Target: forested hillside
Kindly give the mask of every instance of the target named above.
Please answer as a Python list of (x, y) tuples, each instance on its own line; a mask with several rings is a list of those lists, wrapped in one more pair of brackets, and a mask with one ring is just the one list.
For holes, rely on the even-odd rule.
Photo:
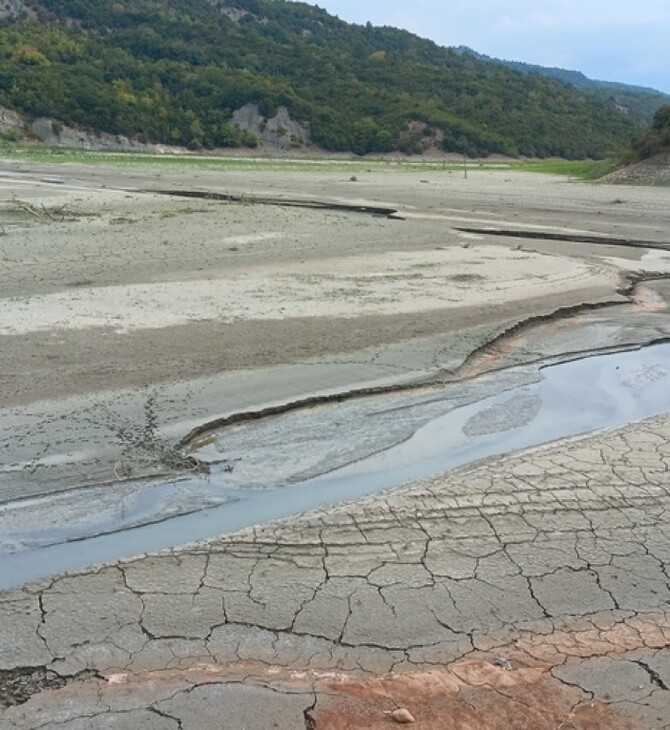
[(525, 74), (537, 74), (562, 81), (572, 86), (580, 88), (586, 91), (586, 95), (607, 105), (611, 108), (621, 110), (650, 124), (656, 110), (662, 105), (670, 102), (669, 96), (653, 89), (621, 83), (591, 79), (579, 71), (570, 70), (557, 67), (547, 67), (515, 61), (497, 59), (477, 52), (465, 46), (460, 46), (457, 50), (464, 54), (468, 54), (476, 58), (498, 64)]
[[(263, 117), (272, 117), (280, 106), (286, 107), (292, 119), (309, 123), (309, 140), (323, 149), (358, 153), (398, 151), (418, 153), (429, 147), (473, 155), (495, 154), (600, 158), (625, 145), (639, 129), (640, 119), (561, 81), (522, 73), (438, 46), (404, 31), (347, 24), (313, 6), (279, 0), (11, 0), (0, 28), (0, 103), (34, 117), (45, 115), (61, 122), (159, 143), (186, 145), (194, 149), (258, 144), (258, 136), (234, 123), (233, 113), (248, 104), (257, 104)], [(309, 141), (294, 134), (289, 142), (298, 148)]]

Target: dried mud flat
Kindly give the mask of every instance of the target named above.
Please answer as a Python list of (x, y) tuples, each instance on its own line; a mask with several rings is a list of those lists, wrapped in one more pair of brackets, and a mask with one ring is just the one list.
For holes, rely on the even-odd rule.
[[(3, 462), (0, 471), (0, 506), (4, 512), (29, 500), (99, 482), (117, 490), (120, 478), (189, 468), (178, 443), (193, 427), (240, 412), (358, 390), (473, 376), (482, 371), (568, 352), (639, 344), (669, 336), (667, 295), (669, 208), (664, 190), (593, 186), (506, 171), (470, 173), (468, 180), (446, 172), (361, 174), (355, 183), (345, 172), (221, 172), (85, 166), (29, 167), (5, 162), (0, 169), (3, 285), (0, 316)], [(0, 728), (385, 728), (404, 722), (422, 728), (670, 728), (669, 418), (658, 419), (486, 461), (375, 496), (194, 545), (33, 583), (0, 594)], [(280, 199), (331, 204), (334, 209), (263, 204)], [(655, 250), (608, 243), (607, 238), (658, 243)], [(533, 240), (487, 234), (488, 229), (537, 233)], [(150, 189), (204, 193), (203, 199), (151, 194)], [(374, 206), (397, 210), (396, 218), (374, 215)], [(233, 195), (239, 202), (217, 201), (206, 193)]]

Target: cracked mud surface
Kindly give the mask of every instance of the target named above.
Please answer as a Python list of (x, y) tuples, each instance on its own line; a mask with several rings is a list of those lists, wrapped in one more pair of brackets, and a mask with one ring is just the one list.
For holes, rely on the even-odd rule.
[[(3, 220), (4, 322), (2, 333), (0, 507), (92, 483), (105, 490), (130, 488), (132, 476), (196, 468), (181, 461), (180, 439), (204, 423), (305, 398), (441, 378), (448, 380), (564, 354), (640, 344), (670, 336), (667, 281), (648, 281), (625, 293), (627, 280), (668, 274), (667, 254), (610, 245), (543, 240), (485, 239), (456, 227), (549, 230), (560, 235), (666, 242), (670, 216), (664, 191), (627, 188), (615, 205), (613, 188), (569, 185), (558, 179), (473, 173), (467, 185), (443, 174), (427, 185), (411, 175), (375, 174), (353, 186), (335, 176), (193, 172), (171, 178), (162, 171), (66, 167), (66, 186), (39, 184), (40, 171), (7, 164), (0, 175), (6, 194), (35, 206), (68, 204), (75, 215), (64, 221)], [(60, 576), (0, 594), (0, 729), (5, 730), (128, 728), (203, 730), (210, 728), (393, 728), (392, 712), (405, 709), (419, 728), (670, 728), (670, 417), (663, 416), (635, 425), (483, 462), (372, 497), (187, 547)], [(129, 188), (211, 190), (399, 209), (405, 221), (351, 217), (341, 212), (184, 201), (128, 192)], [(217, 291), (229, 285), (248, 312), (216, 309)], [(174, 294), (200, 296), (198, 308), (169, 309)], [(115, 322), (106, 320), (110, 295), (129, 295)], [(527, 265), (528, 289), (519, 296), (513, 270)], [(420, 298), (432, 286), (439, 295), (437, 309)]]
[[(493, 460), (368, 499), (251, 530), (204, 544), (58, 578), (1, 595), (0, 649), (4, 667), (42, 667), (68, 684), (62, 689), (45, 688), (25, 702), (4, 708), (0, 717), (7, 728), (78, 727), (147, 726), (196, 728), (217, 727), (222, 709), (240, 718), (254, 717), (252, 727), (304, 728), (306, 711), (318, 727), (386, 727), (390, 710), (407, 707), (420, 727), (437, 727), (440, 716), (460, 727), (670, 728), (670, 590), (669, 507), (670, 417), (660, 417), (637, 426)], [(12, 684), (4, 682), (3, 698), (13, 698)], [(268, 709), (260, 718), (257, 703)]]

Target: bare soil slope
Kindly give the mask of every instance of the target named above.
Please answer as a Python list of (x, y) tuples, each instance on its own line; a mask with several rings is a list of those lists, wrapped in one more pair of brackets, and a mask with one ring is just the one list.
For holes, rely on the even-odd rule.
[(611, 173), (601, 180), (601, 182), (612, 184), (663, 185), (670, 185), (670, 151), (666, 151), (646, 160), (634, 163), (626, 167)]

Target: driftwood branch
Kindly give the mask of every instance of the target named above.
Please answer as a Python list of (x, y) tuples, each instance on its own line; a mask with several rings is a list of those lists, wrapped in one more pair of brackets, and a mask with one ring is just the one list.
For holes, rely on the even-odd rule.
[(32, 205), (24, 201), (16, 201), (19, 208), (37, 218), (47, 218), (54, 222), (62, 222), (73, 216), (68, 210), (66, 204), (58, 207), (49, 208), (43, 204), (38, 207)]

